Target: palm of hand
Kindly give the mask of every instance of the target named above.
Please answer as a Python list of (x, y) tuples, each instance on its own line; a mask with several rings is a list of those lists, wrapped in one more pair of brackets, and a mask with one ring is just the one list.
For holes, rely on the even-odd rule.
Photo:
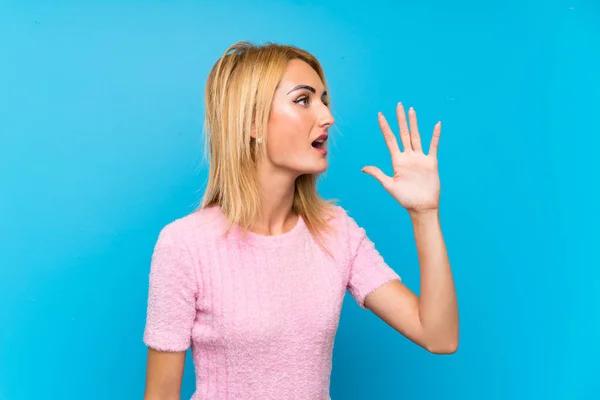
[(372, 166), (363, 167), (363, 171), (375, 177), (392, 196), (405, 208), (410, 212), (417, 212), (439, 208), (440, 184), (438, 169), (437, 150), (441, 128), (439, 121), (435, 126), (429, 152), (426, 156), (422, 149), (417, 123), (416, 114), (412, 107), (409, 111), (410, 130), (409, 130), (403, 106), (399, 103), (397, 109), (398, 120), (400, 129), (400, 135), (404, 151), (400, 150), (395, 136), (381, 112), (378, 117), (380, 126), (392, 158), (393, 176), (386, 175), (379, 168)]

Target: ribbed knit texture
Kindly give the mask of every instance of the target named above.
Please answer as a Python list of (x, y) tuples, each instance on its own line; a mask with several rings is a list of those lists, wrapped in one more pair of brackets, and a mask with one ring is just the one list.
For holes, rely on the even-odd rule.
[(326, 245), (333, 258), (324, 251), (311, 236), (302, 217), (293, 229), (281, 235), (271, 236), (248, 233), (245, 239), (237, 227), (226, 237), (221, 237), (227, 222), (219, 207), (212, 207), (189, 214), (166, 225), (161, 231), (155, 246), (150, 269), (148, 305), (144, 341), (147, 346), (161, 351), (185, 351), (191, 346), (196, 376), (196, 390), (191, 399), (261, 399), (327, 400), (329, 395), (333, 345), (346, 289), (363, 309), (366, 295), (385, 283), (400, 278), (385, 262), (361, 227), (339, 206), (332, 222), (335, 232), (327, 237)]

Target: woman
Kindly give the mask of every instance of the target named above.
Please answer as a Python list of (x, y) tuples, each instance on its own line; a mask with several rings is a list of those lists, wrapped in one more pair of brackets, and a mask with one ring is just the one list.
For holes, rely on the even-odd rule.
[(432, 353), (454, 353), (458, 344), (458, 311), (453, 281), (439, 222), (439, 183), (436, 154), (441, 124), (436, 124), (428, 156), (422, 152), (415, 111), (409, 110), (409, 125), (401, 103), (397, 108), (403, 152), (383, 116), (379, 114), (379, 122), (391, 154), (395, 177), (388, 177), (373, 165), (362, 170), (376, 178), (412, 217), (422, 277), (420, 299), (400, 282), (400, 277), (388, 266), (362, 229), (342, 208), (320, 198), (316, 190), (316, 178), (327, 169), (328, 129), (334, 124), (324, 74), (318, 61), (307, 52), (294, 47), (271, 44), (259, 46), (240, 41), (229, 48), (210, 71), (205, 92), (207, 141), (209, 152), (209, 179), (201, 208), (166, 225), (159, 234), (151, 264), (147, 320), (143, 339), (149, 348), (147, 366), (146, 399), (179, 399), (186, 350), (191, 346), (196, 375), (195, 399), (328, 399), (333, 345), (345, 291), (349, 291), (361, 307), (372, 311), (397, 331)]

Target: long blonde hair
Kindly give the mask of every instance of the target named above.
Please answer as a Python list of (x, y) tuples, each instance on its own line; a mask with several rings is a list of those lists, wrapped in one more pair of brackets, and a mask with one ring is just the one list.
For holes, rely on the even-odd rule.
[[(326, 87), (324, 72), (318, 60), (308, 52), (292, 46), (269, 43), (260, 46), (243, 41), (232, 44), (214, 65), (208, 76), (205, 92), (205, 154), (209, 161), (209, 175), (206, 189), (199, 209), (219, 205), (231, 225), (236, 225), (246, 231), (259, 215), (260, 202), (256, 162), (265, 147), (267, 126), (274, 94), (289, 62), (294, 59), (299, 59), (309, 64), (317, 73)], [(319, 244), (323, 245), (323, 233), (329, 230), (328, 220), (332, 215), (334, 201), (321, 198), (317, 191), (317, 175), (307, 174), (296, 178), (292, 211), (301, 216), (310, 232)], [(263, 144), (258, 146), (252, 136), (263, 138)]]

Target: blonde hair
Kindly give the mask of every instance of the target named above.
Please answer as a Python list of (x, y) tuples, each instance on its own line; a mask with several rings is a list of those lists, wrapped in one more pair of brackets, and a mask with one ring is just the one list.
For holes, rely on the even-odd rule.
[[(199, 209), (219, 205), (231, 225), (235, 224), (246, 231), (260, 213), (260, 200), (257, 176), (257, 159), (264, 150), (269, 116), (274, 94), (289, 62), (297, 58), (307, 63), (317, 72), (326, 88), (324, 72), (318, 60), (308, 52), (292, 46), (269, 43), (259, 46), (243, 41), (230, 46), (212, 68), (208, 76), (205, 92), (205, 153), (209, 161), (209, 175), (206, 189)], [(296, 178), (292, 211), (301, 216), (310, 232), (319, 244), (323, 245), (323, 232), (329, 231), (328, 220), (332, 215), (334, 200), (323, 200), (317, 192), (317, 175), (307, 174)], [(252, 135), (263, 139), (263, 144), (258, 146)]]

